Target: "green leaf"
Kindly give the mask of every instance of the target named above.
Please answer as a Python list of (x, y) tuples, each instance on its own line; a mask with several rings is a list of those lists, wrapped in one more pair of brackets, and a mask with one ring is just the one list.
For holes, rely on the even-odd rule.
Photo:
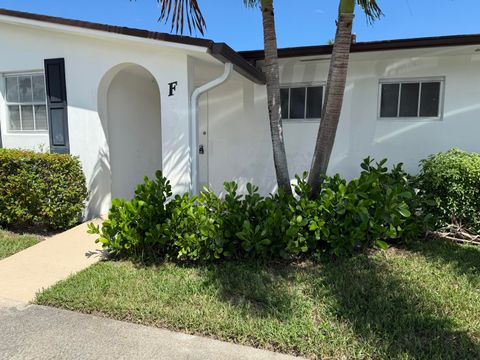
[(98, 243), (100, 243), (104, 245), (108, 245), (110, 242), (110, 240), (104, 237), (101, 237), (95, 241)]
[(375, 243), (375, 245), (379, 248), (384, 251), (388, 249), (389, 247), (389, 245), (385, 242), (381, 240), (376, 240)]
[(398, 210), (399, 210), (399, 212), (403, 217), (408, 218), (412, 215), (408, 207), (404, 202), (403, 204), (401, 204)]
[(311, 222), (310, 227), (309, 225), (309, 230), (312, 231), (314, 231), (318, 229), (319, 228), (317, 223), (315, 222)]

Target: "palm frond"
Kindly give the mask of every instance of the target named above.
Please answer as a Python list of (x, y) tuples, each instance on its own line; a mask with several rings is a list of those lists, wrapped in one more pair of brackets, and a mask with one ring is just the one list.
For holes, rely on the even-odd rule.
[(171, 23), (171, 32), (175, 31), (177, 33), (183, 34), (185, 22), (187, 26), (190, 34), (198, 30), (203, 35), (206, 28), (206, 23), (200, 8), (198, 4), (197, 0), (157, 0), (161, 8), (159, 20), (167, 24), (170, 19)]
[(357, 0), (357, 4), (362, 8), (366, 16), (369, 23), (371, 23), (380, 18), (384, 15), (381, 9), (378, 4), (377, 0)]
[(245, 6), (248, 7), (258, 7), (260, 5), (261, 1), (262, 0), (243, 0)]

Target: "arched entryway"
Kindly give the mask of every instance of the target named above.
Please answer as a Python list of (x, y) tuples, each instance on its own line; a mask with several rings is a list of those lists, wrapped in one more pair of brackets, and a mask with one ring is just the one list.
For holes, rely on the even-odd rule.
[(111, 192), (112, 198), (133, 198), (135, 186), (143, 181), (144, 176), (153, 177), (156, 171), (162, 168), (161, 116), (159, 87), (155, 79), (149, 71), (137, 64), (123, 64), (109, 71), (105, 76), (99, 92), (103, 92), (103, 109), (99, 109), (100, 114), (107, 138), (109, 151), (109, 159), (111, 174)]

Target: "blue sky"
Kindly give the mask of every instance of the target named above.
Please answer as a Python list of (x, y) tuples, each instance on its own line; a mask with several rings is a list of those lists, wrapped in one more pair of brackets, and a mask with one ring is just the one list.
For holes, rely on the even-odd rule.
[[(379, 0), (385, 15), (381, 20), (372, 25), (368, 25), (362, 13), (357, 15), (354, 31), (359, 41), (381, 40), (414, 37), (480, 33), (480, 24), (477, 16), (480, 12), (480, 0)], [(0, 0), (0, 8), (4, 8), (131, 27), (142, 28), (157, 31), (168, 31), (169, 27), (157, 22), (159, 12), (156, 0), (84, 0), (80, 1), (52, 0)], [(338, 0), (276, 0), (277, 32), (280, 47), (312, 45), (324, 44), (334, 36)], [(208, 25), (206, 37), (218, 41), (224, 41), (237, 50), (256, 49), (263, 47), (261, 16), (258, 9), (245, 9), (242, 0), (199, 0)]]

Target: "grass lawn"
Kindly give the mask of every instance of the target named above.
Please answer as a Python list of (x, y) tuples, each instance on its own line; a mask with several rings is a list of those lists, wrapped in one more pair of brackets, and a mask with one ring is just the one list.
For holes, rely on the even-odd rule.
[(18, 252), (36, 244), (40, 241), (40, 237), (33, 235), (19, 235), (8, 231), (0, 230), (0, 260), (10, 256)]
[(37, 295), (37, 303), (106, 316), (139, 323), (210, 336), (220, 339), (316, 359), (480, 359), (480, 247), (466, 246), (436, 240), (413, 246), (406, 250), (391, 249), (386, 253), (377, 253), (338, 260), (326, 258), (318, 263), (284, 264), (279, 263), (267, 265), (228, 262), (216, 265), (198, 266), (167, 263), (156, 266), (138, 266), (128, 262), (102, 262)]

